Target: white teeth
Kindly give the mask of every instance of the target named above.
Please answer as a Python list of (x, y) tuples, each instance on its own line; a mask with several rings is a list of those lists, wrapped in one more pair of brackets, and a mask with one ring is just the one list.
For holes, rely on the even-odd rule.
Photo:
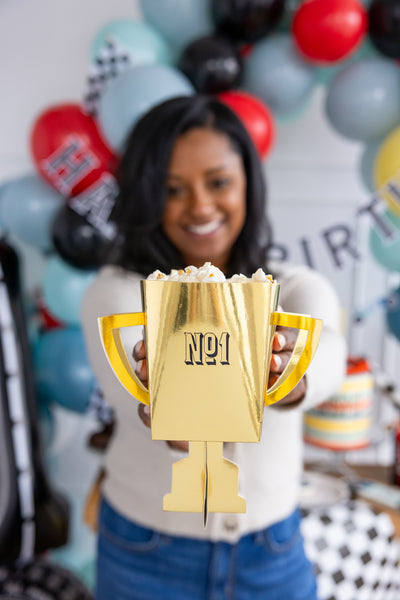
[(213, 221), (205, 224), (199, 225), (190, 225), (187, 227), (188, 231), (199, 235), (203, 235), (211, 233), (218, 229), (221, 224), (221, 221), (217, 220), (219, 221)]

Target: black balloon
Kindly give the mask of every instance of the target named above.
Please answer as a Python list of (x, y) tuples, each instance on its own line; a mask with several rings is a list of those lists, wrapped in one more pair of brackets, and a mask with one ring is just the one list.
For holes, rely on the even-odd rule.
[(39, 426), (32, 366), (19, 280), (19, 262), (17, 254), (5, 240), (1, 238), (0, 246), (0, 384), (0, 564), (10, 564), (18, 559), (27, 561), (49, 549), (66, 544), (68, 536), (69, 508), (64, 497), (52, 490), (46, 475)]
[(215, 24), (218, 32), (224, 34), (233, 40), (248, 42), (254, 42), (267, 34), (276, 27), (284, 13), (285, 9), (285, 0), (212, 0), (212, 11)]
[(372, 0), (368, 11), (369, 19), (369, 37), (376, 48), (383, 54), (392, 58), (400, 58), (400, 0)]
[(206, 36), (193, 41), (185, 48), (180, 58), (179, 67), (192, 83), (196, 90), (201, 93), (219, 93), (230, 89), (239, 85), (242, 77), (243, 64), (241, 56), (238, 50), (231, 41), (221, 37), (215, 36)]
[(111, 250), (115, 244), (113, 237), (106, 237), (101, 230), (89, 223), (85, 217), (77, 213), (66, 205), (61, 208), (56, 215), (52, 225), (52, 238), (54, 246), (61, 258), (74, 267), (85, 270), (90, 270), (98, 268), (103, 265)]

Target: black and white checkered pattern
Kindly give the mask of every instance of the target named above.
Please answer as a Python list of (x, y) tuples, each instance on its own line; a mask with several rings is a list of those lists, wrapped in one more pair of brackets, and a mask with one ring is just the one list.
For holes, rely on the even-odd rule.
[(97, 59), (90, 65), (83, 102), (86, 112), (94, 116), (97, 114), (98, 104), (100, 98), (107, 84), (125, 69), (133, 66), (132, 60), (128, 53), (113, 39), (108, 39), (101, 50)]
[(315, 566), (320, 600), (400, 600), (400, 570), (399, 566), (400, 548), (399, 541), (394, 536), (394, 526), (388, 514), (375, 512), (368, 504), (360, 501), (337, 504), (319, 509), (303, 510), (302, 532), (304, 537), (306, 553)]
[(0, 565), (0, 600), (92, 600), (92, 595), (89, 589), (70, 571), (63, 568), (58, 565), (41, 558), (37, 558), (28, 564), (20, 568), (13, 566)]
[(102, 391), (99, 385), (96, 383), (92, 390), (90, 395), (89, 402), (88, 413), (93, 415), (99, 422), (106, 425), (113, 423), (114, 419), (114, 411), (105, 399)]

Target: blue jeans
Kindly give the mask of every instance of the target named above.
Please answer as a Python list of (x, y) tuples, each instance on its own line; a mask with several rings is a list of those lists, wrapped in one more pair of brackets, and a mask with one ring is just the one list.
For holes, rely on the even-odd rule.
[(317, 600), (315, 578), (312, 567), (305, 555), (299, 527), (300, 523), (299, 511), (295, 511), (288, 518), (261, 531), (244, 536), (234, 545), (223, 542), (211, 542), (167, 535), (139, 526), (120, 515), (104, 499), (101, 504), (99, 527), (97, 577), (95, 600)]

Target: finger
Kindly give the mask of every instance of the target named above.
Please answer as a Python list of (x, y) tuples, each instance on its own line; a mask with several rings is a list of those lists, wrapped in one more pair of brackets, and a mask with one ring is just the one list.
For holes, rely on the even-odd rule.
[(271, 355), (270, 368), (270, 372), (271, 374), (275, 373), (279, 374), (283, 372), (287, 365), (292, 355), (291, 351), (282, 351), (284, 352), (274, 353)]
[(275, 351), (290, 350), (294, 349), (298, 333), (297, 329), (286, 327), (277, 327), (273, 338), (273, 342), (272, 347)]
[(135, 372), (138, 377), (143, 384), (147, 386), (148, 376), (147, 359), (142, 359), (144, 360), (139, 360), (136, 365)]
[(132, 352), (134, 360), (138, 361), (142, 360), (146, 358), (146, 349), (145, 345), (144, 340), (140, 340), (134, 347)]
[(284, 334), (280, 331), (276, 330), (273, 337), (272, 348), (273, 350), (277, 352), (281, 351), (285, 348), (286, 344), (286, 338)]
[(189, 449), (189, 442), (185, 441), (167, 441), (168, 446), (171, 448), (178, 450), (185, 451), (187, 452)]
[(279, 378), (279, 375), (275, 374), (270, 374), (268, 384), (268, 389), (274, 385)]
[(282, 359), (280, 355), (276, 353), (272, 353), (270, 364), (270, 372), (273, 373), (278, 373), (282, 372), (283, 368), (281, 371), (282, 363)]
[(138, 413), (140, 418), (146, 427), (151, 428), (151, 422), (150, 411), (149, 406), (143, 404), (139, 404), (138, 409)]

